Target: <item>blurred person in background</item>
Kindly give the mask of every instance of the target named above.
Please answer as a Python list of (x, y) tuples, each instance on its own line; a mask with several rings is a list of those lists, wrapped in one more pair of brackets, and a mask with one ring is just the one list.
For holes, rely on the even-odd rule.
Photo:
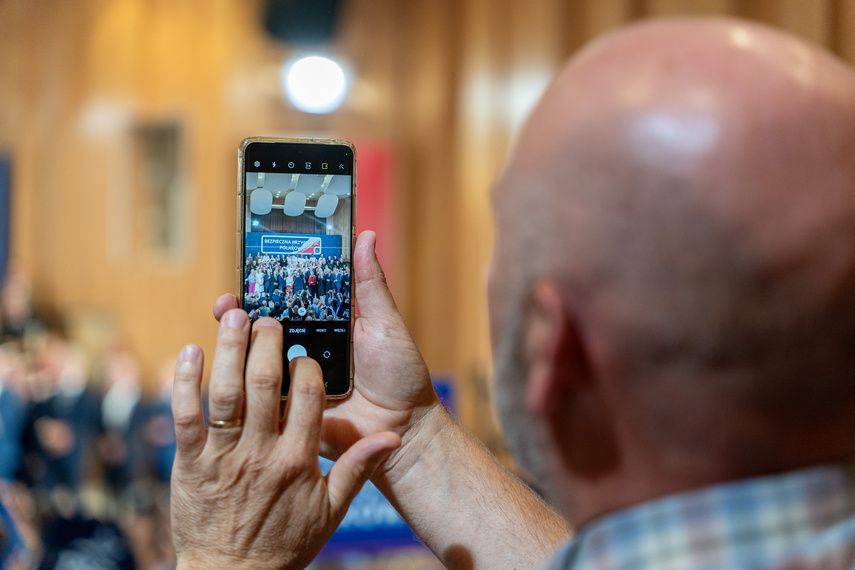
[(26, 381), (26, 370), (24, 361), (17, 343), (5, 343), (0, 346), (0, 480), (10, 481), (14, 479), (20, 470), (23, 455), (22, 444), (23, 434), (26, 426), (28, 405), (27, 394), (24, 388)]
[(28, 280), (12, 266), (6, 275), (0, 306), (0, 339), (11, 339), (22, 340), (29, 329), (38, 328), (40, 323), (33, 315), (31, 299), (31, 288)]
[[(290, 362), (291, 390), (283, 420), (278, 401), (282, 369), (282, 329), (272, 318), (251, 323), (232, 295), (221, 296), (214, 306), (220, 325), (209, 386), (210, 428), (206, 430), (199, 397), (204, 357), (196, 345), (185, 346), (176, 365), (174, 407), (178, 447), (172, 482), (173, 535), (180, 568), (222, 567), (301, 568), (309, 563), (334, 531), (359, 487), (369, 477), (448, 568), (527, 568), (570, 569), (718, 568), (855, 569), (855, 160), (855, 72), (830, 54), (771, 28), (732, 19), (645, 21), (610, 34), (584, 49), (561, 71), (527, 121), (493, 192), (497, 229), (488, 290), (499, 415), (514, 456), (562, 515), (543, 504), (443, 410), (432, 388), (429, 373), (388, 292), (370, 231), (360, 235), (353, 252), (359, 315), (354, 328), (355, 389), (348, 400), (327, 407), (320, 366), (304, 356)], [(338, 459), (326, 477), (319, 472), (317, 453)]]
[(139, 369), (133, 356), (125, 351), (111, 350), (103, 356), (106, 385), (114, 391), (102, 397), (90, 390), (88, 369), (83, 351), (53, 333), (43, 352), (37, 390), (48, 395), (34, 404), (31, 424), (44, 472), (40, 479), (36, 470), (34, 479), (40, 507), (38, 523), (41, 528), (42, 555), (38, 567), (43, 570), (72, 567), (93, 569), (136, 568), (135, 556), (128, 535), (135, 511), (124, 500), (131, 479), (130, 420), (139, 402)]
[(141, 431), (144, 425), (146, 412), (142, 399), (143, 393), (142, 386), (141, 367), (135, 355), (128, 350), (115, 349), (104, 355), (104, 369), (105, 389), (100, 412), (102, 431), (99, 446), (106, 484), (118, 495), (131, 481), (135, 471), (139, 466), (141, 446)]
[(145, 448), (142, 459), (145, 466), (144, 474), (163, 484), (168, 484), (170, 477), (175, 454), (175, 436), (174, 425), (171, 407), (174, 372), (174, 359), (169, 359), (162, 364), (159, 373), (159, 388), (152, 399), (146, 403), (146, 411), (142, 435)]
[(25, 364), (17, 343), (7, 342), (0, 346), (0, 568), (17, 570), (30, 567), (32, 553), (26, 543), (20, 524), (13, 515), (15, 501), (25, 490), (13, 481), (21, 470), (23, 454), (22, 440), (27, 420), (27, 405), (25, 385), (26, 379)]
[(13, 518), (6, 508), (2, 500), (0, 500), (0, 568), (14, 570), (28, 568), (28, 555), (24, 542), (19, 533), (17, 525)]
[(59, 485), (73, 491), (78, 490), (85, 474), (92, 466), (91, 444), (97, 437), (100, 415), (98, 395), (89, 388), (89, 375), (85, 354), (56, 333), (49, 335), (49, 339), (40, 357), (40, 368), (37, 374), (31, 376), (34, 383), (34, 397), (29, 414), (27, 434), (25, 440), (28, 450), (28, 469), (30, 481), (40, 489), (50, 491)]
[(60, 506), (56, 510), (56, 514), (48, 519), (44, 524), (43, 537), (44, 553), (38, 566), (39, 570), (78, 568), (90, 570), (135, 570), (137, 566), (131, 546), (126, 534), (113, 519), (95, 518), (79, 510), (70, 511)]
[[(132, 355), (113, 351), (104, 354), (104, 369), (109, 371), (111, 411), (116, 412), (102, 423), (102, 392), (93, 389), (87, 356), (74, 342), (66, 338), (61, 327), (49, 330), (34, 316), (26, 278), (12, 273), (0, 307), (13, 317), (2, 321), (4, 343), (0, 345), (0, 466), (5, 484), (0, 484), (0, 503), (6, 512), (0, 525), (0, 568), (78, 568), (101, 569), (175, 566), (168, 530), (168, 496), (164, 481), (168, 479), (174, 447), (173, 427), (168, 407), (160, 397), (147, 401), (139, 394), (139, 368)], [(104, 482), (113, 484), (105, 493)], [(131, 484), (137, 474), (141, 479)], [(64, 315), (57, 315), (60, 324)]]

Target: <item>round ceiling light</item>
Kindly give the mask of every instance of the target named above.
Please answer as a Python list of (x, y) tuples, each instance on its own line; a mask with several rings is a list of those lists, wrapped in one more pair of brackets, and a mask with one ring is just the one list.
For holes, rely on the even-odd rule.
[(301, 59), (290, 65), (283, 66), (282, 79), (285, 92), (288, 98), (296, 108), (306, 113), (321, 114), (330, 113), (339, 107), (343, 102), (346, 94), (347, 86), (345, 75), (342, 69), (337, 63), (330, 59), (318, 56), (309, 56)]

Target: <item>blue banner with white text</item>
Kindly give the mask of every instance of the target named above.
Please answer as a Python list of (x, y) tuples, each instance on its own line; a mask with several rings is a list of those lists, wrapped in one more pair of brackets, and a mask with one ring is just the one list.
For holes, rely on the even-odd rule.
[(341, 235), (295, 234), (286, 234), (255, 232), (250, 232), (245, 235), (245, 251), (247, 255), (265, 254), (269, 255), (286, 256), (294, 255), (305, 256), (341, 257)]

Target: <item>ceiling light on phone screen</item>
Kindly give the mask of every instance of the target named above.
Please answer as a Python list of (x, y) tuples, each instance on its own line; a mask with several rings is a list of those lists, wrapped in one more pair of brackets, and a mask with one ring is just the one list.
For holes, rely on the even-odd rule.
[(283, 66), (282, 81), (287, 97), (296, 108), (304, 112), (318, 114), (330, 113), (336, 109), (343, 103), (347, 88), (345, 75), (341, 67), (335, 62), (327, 58), (316, 56), (310, 56), (299, 60), (290, 65)]
[[(335, 213), (339, 200), (338, 196), (331, 194), (322, 194), (317, 200), (315, 215), (320, 218), (326, 218), (330, 217)], [(332, 229), (329, 223), (328, 225), (328, 229)]]

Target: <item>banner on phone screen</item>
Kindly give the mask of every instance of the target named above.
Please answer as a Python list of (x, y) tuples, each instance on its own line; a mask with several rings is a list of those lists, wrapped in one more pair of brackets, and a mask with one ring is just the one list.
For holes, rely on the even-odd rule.
[(326, 257), (337, 256), (341, 255), (341, 235), (317, 235), (283, 234), (251, 232), (245, 235), (245, 252), (252, 255), (259, 253), (266, 255), (305, 255), (318, 256), (322, 255)]

